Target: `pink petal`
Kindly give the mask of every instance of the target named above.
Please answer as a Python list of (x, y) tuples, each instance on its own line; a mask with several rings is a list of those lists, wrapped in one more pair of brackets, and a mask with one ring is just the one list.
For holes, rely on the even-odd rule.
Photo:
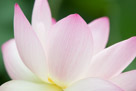
[(56, 24), (56, 19), (54, 18), (52, 18), (52, 24)]
[(84, 79), (79, 81), (75, 83), (71, 86), (64, 90), (67, 91), (124, 91), (122, 89), (111, 83), (105, 80), (100, 79), (96, 78), (86, 78), (88, 79)]
[(48, 4), (48, 0), (35, 0), (35, 3), (32, 16), (32, 25), (34, 29), (35, 30), (37, 35), (38, 35), (38, 37), (40, 40), (43, 46), (44, 47), (45, 47), (46, 35), (47, 31), (48, 31), (52, 24), (52, 20), (50, 8)]
[(77, 80), (81, 77), (88, 67), (91, 59), (92, 51), (93, 53), (92, 46), (93, 46), (91, 32), (89, 29), (89, 28), (85, 21), (77, 14), (72, 14), (74, 15), (69, 15), (69, 16), (61, 20), (54, 25), (50, 31), (49, 35), (48, 50), (49, 69), (50, 75), (53, 80), (58, 84), (61, 85), (65, 85), (69, 83), (70, 82)]
[(94, 54), (98, 53), (99, 52), (104, 49), (107, 43), (109, 35), (109, 19), (107, 17), (103, 17), (98, 19), (97, 19), (93, 21), (89, 24), (90, 30), (91, 30), (94, 42)]
[(40, 79), (47, 80), (48, 77), (47, 66), (45, 55), (44, 51), (40, 43), (40, 42), (37, 37), (30, 24), (26, 18), (18, 5), (16, 3), (15, 7), (14, 24), (14, 33), (17, 46), (20, 56), (23, 61), (28, 67), (29, 68), (36, 74), (42, 78)]
[(119, 75), (111, 79), (112, 82), (116, 84), (122, 88), (126, 91), (136, 91), (136, 70), (131, 71), (127, 72), (126, 72)]
[(35, 83), (26, 81), (18, 80), (12, 80), (14, 81), (10, 81), (5, 83), (1, 86), (0, 87), (0, 91), (62, 91), (62, 90), (54, 85), (47, 84), (45, 83), (46, 84), (39, 83)]
[(16, 47), (16, 44), (14, 39), (13, 39), (11, 40), (10, 40), (7, 42), (3, 44), (2, 49), (3, 56), (5, 65), (9, 75), (12, 79), (17, 80), (28, 80), (33, 81), (37, 80), (36, 76), (25, 66), (20, 57), (18, 53), (18, 51)]
[(121, 73), (132, 61), (135, 58), (136, 54), (136, 37), (133, 37), (129, 39), (118, 43), (110, 47), (105, 49), (99, 53), (95, 56), (94, 56), (92, 60), (92, 64), (90, 65), (89, 76), (90, 77), (98, 77), (105, 78), (107, 79), (117, 75)]

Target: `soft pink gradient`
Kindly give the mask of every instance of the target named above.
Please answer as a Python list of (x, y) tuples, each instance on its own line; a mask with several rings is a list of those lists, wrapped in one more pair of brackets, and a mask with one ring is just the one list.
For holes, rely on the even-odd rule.
[(106, 80), (95, 78), (85, 78), (87, 79), (83, 79), (79, 81), (78, 81), (68, 88), (64, 90), (66, 91), (125, 91), (123, 90), (110, 82)]
[(48, 51), (48, 57), (49, 69), (49, 73), (51, 77), (56, 83), (61, 85), (65, 85), (82, 78), (84, 72), (85, 73), (91, 61), (91, 56), (93, 52), (93, 44), (91, 32), (89, 29), (89, 28), (85, 21), (77, 14), (72, 14), (74, 15), (69, 15), (68, 17), (64, 18), (56, 23), (51, 29), (49, 34)]
[[(96, 77), (105, 78), (105, 79), (113, 77), (119, 75), (132, 61), (135, 58), (136, 54), (136, 37), (133, 37), (129, 39), (113, 45), (113, 46), (107, 48), (102, 51), (93, 57), (92, 61), (93, 61), (91, 65), (90, 64), (90, 69), (88, 73), (89, 73), (89, 77)], [(96, 70), (98, 71), (95, 71)]]
[(6, 70), (7, 68), (8, 73), (11, 78), (11, 79), (18, 80), (25, 80), (32, 81), (36, 81), (38, 80), (36, 76), (25, 66), (20, 57), (18, 53), (18, 51), (16, 47), (16, 44), (14, 39), (12, 39), (8, 41), (2, 45), (2, 49), (3, 57), (5, 64)]
[(98, 19), (97, 19), (88, 24), (92, 33), (93, 38), (94, 42), (94, 56), (96, 54), (105, 48), (108, 41), (109, 33), (109, 21), (108, 17), (103, 17)]
[(127, 91), (136, 91), (136, 70), (134, 70), (120, 74), (117, 76), (113, 78), (111, 78), (111, 81), (115, 84), (116, 84), (120, 87)]
[(102, 51), (93, 57), (92, 62), (91, 66), (90, 64), (90, 69), (88, 73), (89, 73), (89, 77), (98, 77), (108, 79), (106, 78), (111, 78), (111, 77), (119, 75), (132, 61), (135, 58), (136, 54), (136, 37), (133, 37), (129, 39), (118, 43), (113, 45), (113, 46), (107, 48)]
[(12, 79), (11, 81), (7, 82), (0, 87), (0, 91), (63, 91), (103, 91), (136, 91), (136, 85), (135, 87), (136, 77), (136, 70), (130, 71), (123, 74), (123, 71), (132, 61), (136, 56), (136, 36), (115, 44), (105, 49), (106, 44), (108, 40), (109, 32), (109, 20), (107, 17), (103, 17), (99, 18), (88, 24), (87, 24), (79, 14), (72, 14), (64, 18), (57, 22), (54, 21), (51, 15), (51, 12), (47, 0), (36, 0), (35, 3), (32, 16), (32, 26), (29, 22), (23, 13), (18, 4), (15, 4), (14, 23), (14, 33), (15, 39), (10, 40), (2, 45), (2, 49), (3, 57), (5, 65), (9, 75)]
[(15, 7), (14, 22), (14, 34), (16, 43), (20, 56), (25, 64), (29, 68), (42, 79), (46, 81), (47, 81), (48, 71), (47, 63), (45, 53), (37, 36), (36, 35), (36, 34), (30, 24), (26, 18), (18, 5), (16, 3)]
[(38, 37), (41, 42), (42, 45), (45, 50), (46, 50), (46, 43), (45, 42), (47, 38), (46, 36), (47, 32), (51, 26), (52, 24), (52, 20), (50, 8), (48, 2), (48, 0), (35, 0), (35, 1), (32, 17), (32, 26), (36, 33)]

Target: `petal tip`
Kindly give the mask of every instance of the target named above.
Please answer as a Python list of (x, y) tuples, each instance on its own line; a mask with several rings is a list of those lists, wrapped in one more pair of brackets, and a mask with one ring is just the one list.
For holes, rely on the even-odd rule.
[(19, 8), (19, 4), (17, 3), (16, 2), (14, 6), (15, 8), (15, 9)]
[(15, 3), (15, 7), (18, 7), (19, 6), (18, 3)]
[(136, 36), (134, 36), (129, 39), (136, 40)]
[(76, 13), (72, 15), (75, 15), (73, 16), (79, 17), (80, 15)]
[(72, 14), (68, 16), (69, 19), (73, 21), (80, 22), (78, 23), (83, 23), (87, 24), (84, 20), (79, 14), (75, 13), (76, 14)]
[(105, 16), (104, 17), (100, 17), (106, 20), (109, 20), (109, 17)]
[(98, 24), (96, 25), (100, 24), (104, 26), (107, 25), (109, 28), (109, 17), (105, 16), (103, 17), (101, 17), (96, 19), (89, 23), (89, 26), (95, 25)]
[(105, 24), (109, 23), (109, 17), (105, 16), (103, 17), (101, 17), (97, 19), (96, 20), (100, 22), (107, 23)]
[(82, 17), (78, 14), (77, 13), (69, 15), (69, 17), (74, 18), (80, 18)]
[(19, 13), (20, 9), (19, 4), (17, 3), (15, 3), (14, 10), (16, 14), (18, 10)]
[(10, 42), (14, 41), (14, 39), (11, 39), (2, 44), (1, 48), (2, 52), (4, 51), (6, 47)]
[(100, 18), (98, 19), (100, 19), (106, 23), (109, 23), (109, 17), (105, 16)]

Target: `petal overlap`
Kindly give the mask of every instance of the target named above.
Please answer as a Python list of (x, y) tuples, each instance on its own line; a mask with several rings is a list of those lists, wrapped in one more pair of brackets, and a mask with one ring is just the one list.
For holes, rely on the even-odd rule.
[(15, 80), (23, 80), (34, 81), (38, 81), (39, 79), (25, 66), (20, 57), (18, 53), (18, 51), (16, 47), (16, 44), (14, 39), (12, 39), (3, 44), (2, 49), (3, 57), (5, 65), (6, 68), (10, 77)]
[(109, 33), (109, 19), (106, 17), (103, 17), (96, 19), (90, 23), (88, 24), (90, 29), (91, 30), (94, 42), (94, 56), (96, 54), (105, 48), (108, 41)]
[(111, 80), (112, 82), (120, 87), (126, 91), (136, 91), (136, 70), (133, 70), (131, 71), (119, 74), (118, 76), (111, 78)]
[(17, 47), (19, 53), (21, 58), (27, 67), (31, 69), (30, 70), (40, 77), (42, 80), (47, 81), (48, 81), (48, 72), (47, 61), (45, 56), (46, 56), (43, 48), (40, 41), (39, 40), (29, 22), (24, 15), (20, 8), (18, 4), (16, 4), (15, 7), (14, 24), (14, 34)]
[(64, 90), (65, 91), (125, 91), (123, 90), (117, 86), (108, 81), (102, 79), (96, 78), (87, 78), (82, 80), (81, 80), (75, 83), (71, 86)]
[(32, 26), (41, 42), (45, 50), (46, 48), (46, 44), (47, 34), (47, 30), (48, 32), (52, 24), (52, 20), (50, 8), (48, 2), (48, 0), (35, 0), (35, 1), (32, 17)]
[(60, 85), (64, 85), (68, 84), (73, 81), (80, 79), (83, 74), (89, 66), (89, 64), (91, 60), (91, 56), (93, 52), (93, 45), (92, 36), (88, 26), (84, 20), (77, 14), (72, 14), (74, 15), (69, 15), (69, 16), (59, 21), (54, 25), (50, 31), (49, 35), (48, 46), (48, 50), (49, 70), (51, 78), (58, 84)]
[(112, 46), (105, 49), (93, 57), (92, 62), (90, 66), (90, 69), (88, 73), (89, 75), (89, 77), (98, 77), (108, 79), (115, 76), (120, 74), (134, 59), (136, 56), (136, 37), (133, 37), (128, 39), (113, 45)]

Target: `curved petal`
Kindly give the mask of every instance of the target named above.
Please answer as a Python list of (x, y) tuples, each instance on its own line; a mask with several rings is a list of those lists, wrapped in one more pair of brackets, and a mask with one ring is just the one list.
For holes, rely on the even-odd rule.
[(94, 42), (94, 54), (98, 53), (99, 52), (104, 49), (107, 43), (109, 35), (109, 19), (107, 17), (104, 17), (97, 19), (88, 24), (92, 33), (93, 38)]
[(72, 14), (74, 15), (69, 15), (69, 16), (61, 20), (54, 25), (49, 33), (48, 48), (49, 72), (52, 79), (58, 84), (62, 86), (68, 84), (68, 83), (79, 79), (81, 76), (89, 66), (90, 60), (91, 60), (91, 56), (93, 52), (92, 48), (93, 46), (91, 32), (89, 29), (89, 28), (85, 21), (77, 14)]
[(18, 80), (13, 80), (15, 81), (10, 81), (4, 84), (0, 87), (0, 91), (62, 91), (62, 90), (55, 86), (54, 85), (46, 84), (35, 83), (31, 82)]
[(121, 73), (132, 61), (135, 58), (136, 54), (136, 37), (133, 37), (129, 39), (118, 43), (110, 47), (105, 49), (99, 53), (95, 56), (94, 56), (92, 60), (92, 64), (90, 65), (89, 76), (90, 77), (98, 77), (105, 78), (107, 79), (117, 75)]
[(84, 79), (79, 81), (75, 83), (71, 86), (64, 90), (65, 91), (124, 91), (122, 89), (111, 83), (105, 80), (100, 79), (96, 78), (86, 78), (88, 79)]
[(12, 39), (7, 42), (3, 44), (2, 49), (3, 56), (5, 65), (9, 75), (12, 79), (17, 80), (25, 80), (36, 81), (38, 80), (34, 74), (25, 66), (20, 57), (18, 53), (18, 51), (16, 47), (16, 44), (14, 39)]
[(28, 67), (29, 68), (42, 79), (45, 80), (47, 80), (48, 72), (46, 60), (44, 51), (40, 43), (40, 42), (37, 37), (30, 24), (26, 18), (18, 5), (16, 3), (15, 7), (14, 24), (14, 34), (16, 43), (20, 56), (23, 61)]
[(111, 79), (111, 81), (115, 84), (116, 84), (122, 88), (126, 91), (136, 91), (136, 70), (134, 70), (132, 71), (126, 72), (119, 75)]
[(36, 33), (38, 36), (43, 46), (44, 47), (45, 47), (46, 35), (47, 31), (48, 31), (52, 24), (52, 20), (50, 8), (48, 4), (48, 0), (35, 0), (35, 3), (32, 16), (32, 26), (36, 32)]

